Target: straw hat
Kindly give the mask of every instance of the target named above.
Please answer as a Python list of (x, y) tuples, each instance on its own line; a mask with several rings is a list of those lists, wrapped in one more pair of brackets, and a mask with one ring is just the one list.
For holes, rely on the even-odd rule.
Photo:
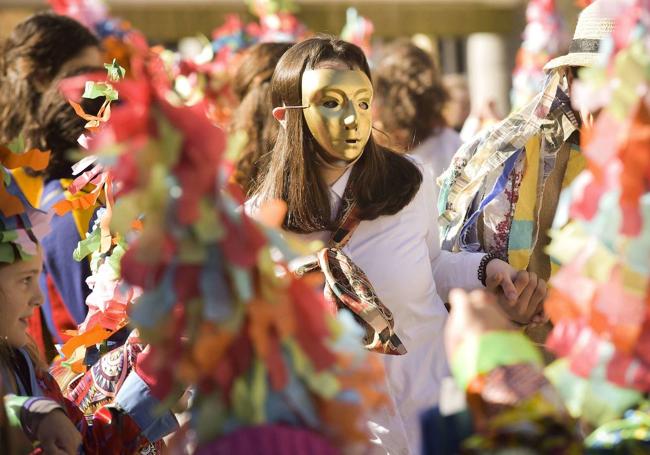
[(613, 8), (607, 6), (603, 0), (597, 0), (585, 8), (579, 16), (572, 42), (569, 49), (569, 53), (551, 60), (544, 67), (545, 72), (563, 66), (593, 66), (597, 60), (601, 40), (611, 35), (613, 30), (615, 21)]

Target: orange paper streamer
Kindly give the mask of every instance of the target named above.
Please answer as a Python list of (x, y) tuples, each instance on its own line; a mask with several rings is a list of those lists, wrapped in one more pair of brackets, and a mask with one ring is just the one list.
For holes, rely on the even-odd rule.
[(48, 165), (50, 157), (50, 151), (43, 151), (36, 149), (32, 149), (24, 153), (14, 153), (7, 147), (0, 145), (0, 161), (4, 167), (11, 169), (15, 169), (23, 167), (30, 168), (37, 171), (44, 170)]

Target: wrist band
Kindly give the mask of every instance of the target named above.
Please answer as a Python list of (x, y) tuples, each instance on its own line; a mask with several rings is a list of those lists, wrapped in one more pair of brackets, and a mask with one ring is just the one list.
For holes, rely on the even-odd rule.
[[(500, 256), (494, 253), (487, 253), (481, 260), (479, 264), (477, 274), (478, 272), (478, 279), (485, 288), (486, 286), (486, 282), (487, 276), (486, 272), (487, 266), (492, 260), (497, 259), (504, 260)], [(508, 261), (503, 261), (506, 262)]]

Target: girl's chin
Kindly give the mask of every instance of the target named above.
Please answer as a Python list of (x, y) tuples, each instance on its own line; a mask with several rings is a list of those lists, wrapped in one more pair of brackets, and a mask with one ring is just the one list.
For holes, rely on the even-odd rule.
[(29, 337), (26, 332), (20, 332), (9, 335), (5, 340), (11, 347), (17, 348), (21, 348), (29, 343)]

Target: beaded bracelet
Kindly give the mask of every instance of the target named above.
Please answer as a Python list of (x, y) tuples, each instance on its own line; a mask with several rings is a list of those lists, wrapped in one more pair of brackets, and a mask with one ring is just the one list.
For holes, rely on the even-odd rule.
[[(494, 253), (487, 253), (481, 260), (478, 267), (478, 280), (486, 287), (486, 282), (487, 276), (486, 272), (487, 266), (492, 260), (497, 259), (504, 260), (500, 256)], [(508, 261), (503, 261), (506, 262)]]

